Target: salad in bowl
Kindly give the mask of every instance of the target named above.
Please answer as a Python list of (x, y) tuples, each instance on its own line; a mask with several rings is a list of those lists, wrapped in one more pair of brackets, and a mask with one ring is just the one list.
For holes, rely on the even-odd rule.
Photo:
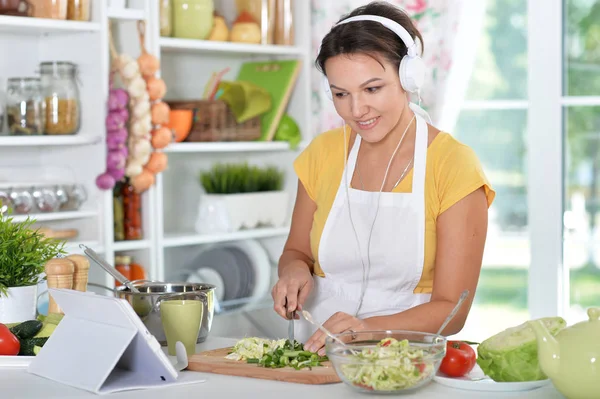
[(335, 335), (344, 345), (331, 338), (327, 339), (325, 344), (327, 356), (333, 365), (340, 379), (350, 386), (360, 391), (387, 393), (405, 392), (415, 390), (429, 383), (435, 375), (446, 352), (446, 338), (440, 335), (419, 332), (396, 330), (384, 331), (348, 332)]

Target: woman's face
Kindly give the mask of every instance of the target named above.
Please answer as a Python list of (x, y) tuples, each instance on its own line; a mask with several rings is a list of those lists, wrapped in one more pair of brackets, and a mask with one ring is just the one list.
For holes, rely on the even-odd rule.
[(407, 103), (406, 93), (401, 86), (397, 68), (383, 57), (375, 58), (369, 55), (361, 54), (346, 54), (333, 57), (326, 61), (325, 68), (331, 89), (335, 108), (339, 115), (367, 142), (374, 143), (381, 141), (396, 127)]

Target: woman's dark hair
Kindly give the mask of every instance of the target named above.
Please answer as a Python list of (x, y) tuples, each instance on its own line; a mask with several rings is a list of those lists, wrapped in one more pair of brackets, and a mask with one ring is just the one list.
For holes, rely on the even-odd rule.
[[(380, 54), (398, 68), (402, 59), (408, 52), (407, 48), (401, 38), (388, 28), (378, 22), (370, 21), (355, 21), (350, 23), (339, 25), (332, 28), (330, 32), (326, 34), (322, 42), (320, 50), (316, 60), (316, 66), (319, 71), (326, 75), (325, 62), (332, 57), (343, 54), (352, 54), (361, 53), (373, 56)], [(401, 9), (384, 1), (374, 1), (366, 5), (357, 8), (340, 19), (338, 23), (348, 18), (360, 15), (372, 15), (384, 17), (394, 21), (404, 27), (415, 41), (419, 41), (422, 49), (424, 49), (423, 38), (410, 17)]]

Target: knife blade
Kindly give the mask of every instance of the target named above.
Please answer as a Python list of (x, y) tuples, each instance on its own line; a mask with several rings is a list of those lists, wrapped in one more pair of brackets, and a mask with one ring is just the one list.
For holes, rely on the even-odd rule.
[(294, 335), (294, 321), (293, 314), (292, 312), (292, 317), (289, 321), (288, 332), (288, 338), (291, 344), (294, 345), (295, 340)]
[[(294, 330), (295, 312), (287, 312), (287, 316), (289, 320), (288, 329), (288, 340), (293, 347), (295, 338)], [(286, 301), (286, 308), (287, 306), (287, 299)]]

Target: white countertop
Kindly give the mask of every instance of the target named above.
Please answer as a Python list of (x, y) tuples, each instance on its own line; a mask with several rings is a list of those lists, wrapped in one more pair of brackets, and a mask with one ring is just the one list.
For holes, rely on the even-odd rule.
[[(131, 391), (112, 394), (107, 397), (139, 399), (192, 398), (196, 399), (201, 397), (222, 399), (231, 397), (266, 398), (306, 399), (331, 398), (361, 398), (380, 395), (369, 395), (356, 392), (343, 383), (324, 385), (308, 385), (239, 377), (202, 373), (207, 381), (190, 385), (156, 389)], [(99, 396), (94, 394), (51, 381), (28, 373), (24, 368), (18, 369), (0, 368), (0, 385), (2, 389), (1, 397), (9, 399), (90, 398)], [(563, 399), (553, 386), (549, 385), (535, 390), (515, 393), (501, 393), (468, 391), (452, 389), (433, 382), (413, 394), (403, 394), (404, 398), (418, 397), (422, 399), (453, 398), (465, 399), (485, 397), (487, 399), (498, 398)], [(231, 346), (236, 340), (216, 337), (209, 337), (205, 343), (197, 345), (199, 351)]]

